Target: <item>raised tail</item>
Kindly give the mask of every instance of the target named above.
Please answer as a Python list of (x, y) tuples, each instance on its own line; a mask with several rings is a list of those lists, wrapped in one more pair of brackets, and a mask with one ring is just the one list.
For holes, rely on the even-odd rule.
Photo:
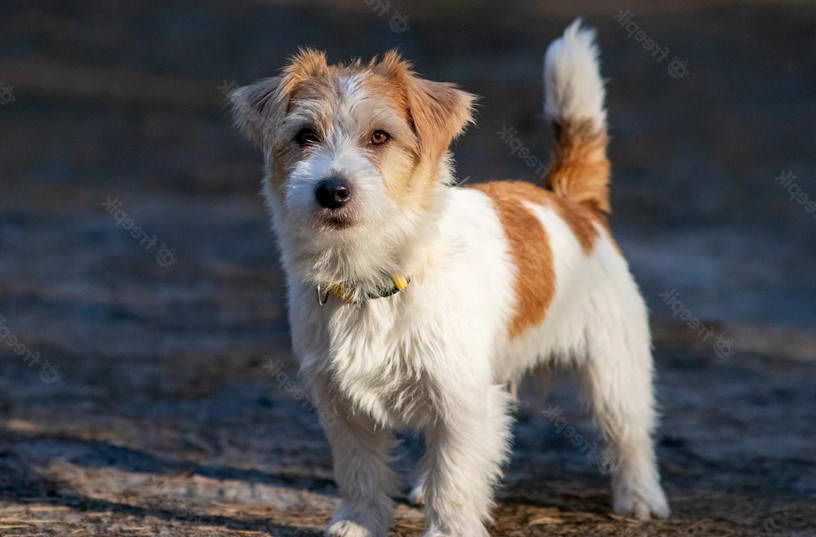
[(605, 92), (599, 69), (598, 56), (594, 30), (581, 27), (581, 20), (577, 19), (565, 31), (563, 36), (552, 42), (546, 53), (544, 64), (545, 111), (554, 128), (556, 141), (550, 169), (546, 179), (548, 187), (555, 193), (608, 215), (611, 210), (609, 199), (610, 164), (606, 152), (608, 141), (606, 115), (604, 104)]

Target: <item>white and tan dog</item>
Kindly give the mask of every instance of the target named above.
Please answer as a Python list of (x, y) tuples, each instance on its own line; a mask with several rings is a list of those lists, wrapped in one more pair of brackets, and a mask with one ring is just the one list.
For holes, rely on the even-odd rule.
[(388, 461), (395, 427), (423, 429), (427, 442), (422, 479), (413, 494), (427, 504), (427, 537), (484, 537), (494, 488), (510, 447), (510, 387), (532, 370), (546, 371), (561, 365), (577, 371), (614, 461), (612, 481), (614, 511), (642, 519), (668, 516), (669, 508), (659, 482), (651, 436), (655, 421), (649, 329), (645, 305), (607, 225), (609, 169), (603, 83), (599, 73), (594, 35), (577, 21), (547, 51), (544, 72), (547, 114), (556, 129), (556, 143), (546, 189), (523, 182), (492, 182), (467, 188), (454, 186), (449, 145), (470, 121), (473, 96), (452, 85), (419, 78), (395, 52), (363, 64), (328, 65), (323, 53), (303, 50), (278, 76), (233, 91), (230, 96), (238, 126), (262, 149), (266, 161), (263, 187), (286, 270), (293, 345), (332, 447), (335, 475), (343, 500), (325, 535), (348, 537), (385, 537), (392, 519), (394, 484)]

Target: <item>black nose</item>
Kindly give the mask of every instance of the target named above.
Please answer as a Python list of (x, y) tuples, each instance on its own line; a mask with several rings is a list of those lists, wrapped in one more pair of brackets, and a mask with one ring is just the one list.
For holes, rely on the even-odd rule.
[(351, 189), (347, 180), (339, 177), (329, 177), (318, 182), (315, 191), (315, 197), (319, 205), (325, 208), (332, 209), (337, 209), (345, 205), (351, 199)]

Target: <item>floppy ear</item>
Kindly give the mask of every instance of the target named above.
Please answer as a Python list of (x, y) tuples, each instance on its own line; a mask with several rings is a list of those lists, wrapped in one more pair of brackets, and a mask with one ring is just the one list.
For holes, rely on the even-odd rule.
[(262, 147), (264, 127), (276, 117), (282, 117), (288, 102), (282, 102), (278, 90), (281, 86), (282, 78), (281, 76), (261, 80), (253, 84), (235, 89), (228, 94), (228, 99), (231, 105), (235, 126), (259, 147)]
[(303, 49), (290, 59), (288, 64), (279, 76), (261, 80), (253, 84), (235, 89), (228, 94), (236, 126), (259, 147), (263, 145), (264, 136), (267, 131), (274, 128), (286, 114), (290, 97), (299, 84), (311, 77), (323, 74), (327, 71), (327, 62), (324, 52), (307, 49)]
[(476, 97), (472, 94), (459, 89), (455, 84), (436, 82), (422, 79), (412, 74), (407, 78), (407, 98), (410, 116), (419, 137), (422, 153), (436, 162), (447, 150), (450, 144), (472, 120), (472, 107)]
[(430, 81), (419, 77), (413, 72), (411, 64), (403, 59), (396, 50), (390, 50), (384, 54), (381, 60), (372, 60), (372, 67), (374, 71), (401, 84), (405, 90), (405, 102), (409, 116), (420, 142), (421, 156), (428, 157), (433, 161), (438, 160), (448, 148), (453, 139), (459, 135), (467, 124), (472, 122), (472, 106), (477, 96), (459, 89), (455, 84)]

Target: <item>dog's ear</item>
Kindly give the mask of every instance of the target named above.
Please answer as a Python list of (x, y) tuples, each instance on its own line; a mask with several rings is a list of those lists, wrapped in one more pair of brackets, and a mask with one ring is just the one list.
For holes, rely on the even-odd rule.
[(459, 89), (455, 84), (432, 81), (412, 76), (408, 79), (407, 96), (409, 112), (418, 135), (422, 151), (434, 161), (438, 160), (447, 150), (451, 143), (472, 120), (472, 107), (476, 96)]
[(258, 81), (253, 84), (235, 89), (228, 93), (228, 99), (231, 105), (234, 123), (249, 139), (259, 147), (263, 146), (264, 130), (267, 124), (274, 122), (275, 116), (281, 116), (281, 109), (286, 107), (286, 103), (280, 102), (278, 91), (281, 85), (282, 77), (273, 77)]
[(261, 80), (253, 84), (235, 89), (228, 94), (228, 99), (231, 105), (235, 124), (243, 133), (259, 147), (263, 146), (266, 135), (278, 125), (288, 110), (291, 95), (302, 82), (312, 77), (324, 74), (328, 68), (325, 54), (320, 51), (305, 49), (298, 52), (278, 76)]
[(411, 64), (401, 58), (398, 52), (390, 50), (373, 66), (375, 71), (387, 78), (398, 81), (404, 88), (405, 106), (420, 143), (420, 152), (434, 161), (440, 158), (448, 148), (450, 144), (472, 120), (472, 109), (476, 96), (462, 90), (454, 84), (430, 81), (419, 77), (412, 70)]

